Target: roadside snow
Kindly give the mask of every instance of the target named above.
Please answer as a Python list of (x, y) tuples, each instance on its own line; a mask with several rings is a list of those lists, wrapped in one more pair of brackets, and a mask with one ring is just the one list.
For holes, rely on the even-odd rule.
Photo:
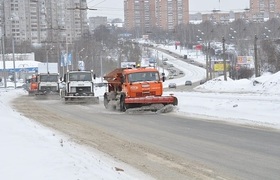
[[(44, 180), (60, 180), (64, 179), (71, 180), (83, 179), (81, 180), (100, 179), (112, 180), (119, 179), (123, 180), (140, 179), (151, 179), (151, 178), (123, 163), (115, 161), (110, 157), (98, 151), (80, 146), (74, 143), (68, 138), (59, 133), (42, 126), (24, 117), (11, 108), (10, 101), (15, 97), (26, 94), (23, 89), (0, 89), (0, 112), (1, 116), (0, 120), (1, 124), (0, 129), (0, 140), (1, 144), (0, 155), (0, 179), (10, 180), (14, 179), (29, 180), (33, 180), (37, 179)], [(117, 171), (115, 168), (123, 169), (125, 171)]]

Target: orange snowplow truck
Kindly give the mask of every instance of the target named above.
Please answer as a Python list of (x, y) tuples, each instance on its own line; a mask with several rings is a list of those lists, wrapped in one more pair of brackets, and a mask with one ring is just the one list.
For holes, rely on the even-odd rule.
[(29, 81), (29, 86), (28, 91), (29, 95), (35, 95), (36, 91), (37, 93), (38, 87), (37, 75), (32, 75), (32, 76)]
[(149, 110), (154, 111), (158, 110), (166, 105), (173, 105), (177, 106), (178, 102), (177, 98), (172, 95), (167, 96), (163, 96), (163, 85), (162, 81), (165, 79), (164, 74), (161, 80), (159, 72), (157, 69), (148, 67), (144, 68), (142, 67), (140, 68), (118, 68), (107, 74), (104, 78), (108, 83), (108, 92), (104, 92), (104, 105), (107, 109), (110, 105), (123, 112), (130, 108), (140, 108), (144, 106)]

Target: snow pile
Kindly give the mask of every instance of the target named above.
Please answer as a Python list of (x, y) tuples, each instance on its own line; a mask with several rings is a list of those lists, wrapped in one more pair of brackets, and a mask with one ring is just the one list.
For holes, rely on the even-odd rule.
[(222, 76), (206, 82), (206, 83), (195, 88), (196, 91), (205, 92), (220, 92), (241, 93), (249, 93), (270, 94), (280, 94), (280, 72), (271, 75), (267, 74), (263, 76), (257, 78), (247, 79), (233, 80), (227, 77), (227, 81), (224, 81), (224, 77)]
[(258, 83), (256, 83), (255, 86), (260, 88), (260, 91), (263, 93), (267, 93), (280, 94), (280, 90), (279, 92), (280, 86), (280, 72), (278, 72), (274, 74), (266, 74), (260, 77), (256, 78), (255, 79), (256, 82), (260, 82)]

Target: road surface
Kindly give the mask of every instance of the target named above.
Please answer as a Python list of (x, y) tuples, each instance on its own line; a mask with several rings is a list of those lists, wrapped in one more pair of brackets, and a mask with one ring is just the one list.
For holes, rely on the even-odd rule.
[(109, 154), (113, 157), (131, 165), (148, 174), (158, 179), (252, 179), (280, 179), (280, 135), (279, 131), (271, 129), (262, 129), (254, 127), (247, 127), (216, 121), (208, 121), (200, 119), (192, 119), (178, 115), (174, 112), (165, 114), (143, 113), (135, 113), (129, 114), (105, 109), (102, 104), (96, 105), (65, 105), (62, 101), (56, 100), (39, 101), (29, 96), (22, 96), (14, 101), (14, 106), (23, 114), (47, 126), (62, 132), (68, 135), (70, 139), (80, 144), (87, 145)]

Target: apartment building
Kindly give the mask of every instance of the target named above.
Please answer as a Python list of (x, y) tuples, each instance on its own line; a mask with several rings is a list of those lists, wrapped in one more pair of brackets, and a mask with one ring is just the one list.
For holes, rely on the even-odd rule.
[(188, 24), (189, 20), (189, 0), (124, 0), (124, 25), (127, 30), (134, 29), (138, 29), (142, 33), (149, 32), (154, 27), (163, 28), (161, 29), (169, 30), (173, 31), (179, 24)]
[(280, 1), (278, 0), (250, 0), (250, 11), (251, 19), (254, 21), (264, 21), (265, 18), (280, 18)]
[(250, 8), (239, 12), (230, 11), (229, 13), (219, 12), (214, 12), (206, 14), (202, 14), (201, 18), (196, 14), (190, 16), (191, 18), (191, 22), (198, 21), (203, 21), (201, 22), (207, 21), (211, 21), (217, 23), (227, 23), (233, 20), (242, 19), (247, 21), (258, 22), (263, 22), (266, 20), (273, 18), (280, 18), (280, 0), (250, 0)]
[(59, 0), (61, 1), (53, 0), (0, 0), (0, 16), (1, 34), (6, 36), (8, 38), (14, 38), (17, 43), (27, 41), (33, 44), (54, 43), (64, 41), (71, 42), (76, 39), (87, 33), (88, 33), (87, 18), (87, 14), (86, 10), (87, 4), (86, 0)]
[(231, 14), (229, 13), (212, 13), (210, 14), (202, 14), (202, 20), (203, 22), (208, 21), (210, 21), (214, 23), (220, 22), (218, 23), (223, 23), (225, 24), (231, 22), (229, 21), (235, 17), (231, 18)]
[(39, 13), (41, 9), (45, 9), (41, 3), (42, 7), (38, 6), (36, 2), (31, 1), (15, 0), (6, 1), (2, 0), (0, 1), (1, 31), (1, 35), (5, 34), (4, 35), (9, 38), (13, 37), (17, 42), (30, 41), (33, 43), (41, 41), (42, 39), (46, 39), (46, 23), (38, 18), (45, 19), (45, 13)]

